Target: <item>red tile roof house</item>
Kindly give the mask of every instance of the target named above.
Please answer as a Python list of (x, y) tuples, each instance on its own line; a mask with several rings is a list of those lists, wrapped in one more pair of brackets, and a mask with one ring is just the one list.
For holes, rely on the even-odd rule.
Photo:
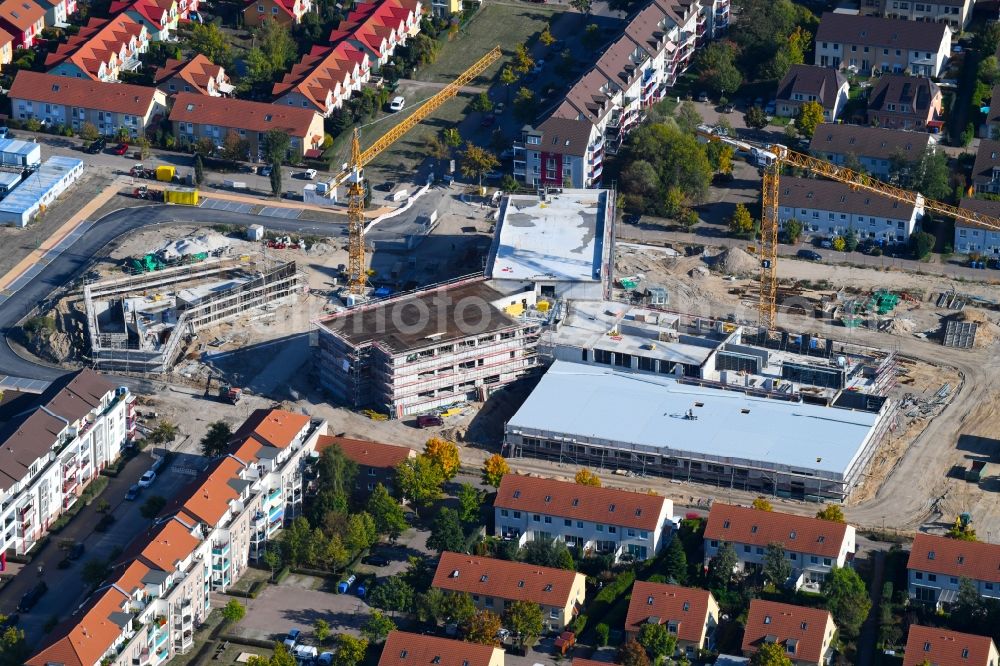
[(792, 563), (795, 590), (807, 582), (816, 585), (822, 582), (833, 567), (843, 567), (856, 550), (855, 528), (849, 525), (803, 516), (760, 510), (715, 502), (711, 507), (704, 535), (704, 565), (714, 556), (723, 542), (730, 543), (735, 548), (741, 568), (762, 565), (767, 546), (773, 543), (783, 543), (786, 555)]
[(540, 538), (562, 540), (579, 553), (597, 552), (614, 554), (616, 560), (627, 554), (638, 560), (652, 559), (669, 540), (670, 532), (668, 526), (673, 510), (672, 501), (664, 497), (605, 487), (599, 488), (569, 482), (511, 474), (503, 476), (494, 503), (496, 536), (518, 540), (520, 544)]
[(1000, 600), (1000, 545), (983, 542), (970, 542), (918, 533), (911, 548), (907, 565), (909, 597), (920, 602), (940, 606), (955, 602), (962, 578), (968, 579), (981, 596)]
[(691, 660), (702, 650), (715, 650), (715, 631), (719, 623), (720, 608), (710, 591), (700, 589), (637, 580), (633, 586), (625, 624), (625, 631), (631, 637), (637, 637), (643, 625), (652, 623), (666, 625), (669, 633), (677, 639), (677, 650)]
[(310, 109), (294, 108), (271, 104), (218, 97), (211, 97), (188, 92), (176, 94), (169, 117), (174, 134), (182, 144), (194, 144), (207, 137), (221, 146), (231, 131), (250, 142), (250, 158), (262, 152), (265, 134), (272, 130), (286, 133), (290, 137), (289, 158), (295, 160), (302, 159), (306, 151), (317, 147), (322, 143), (324, 136), (322, 116)]
[(998, 666), (1000, 662), (1000, 654), (992, 639), (988, 637), (911, 624), (909, 630), (902, 666), (921, 666), (926, 663), (935, 666)]
[(0, 4), (0, 26), (15, 37), (13, 45), (15, 49), (20, 47), (31, 48), (45, 26), (45, 9), (31, 0), (3, 0)]
[(915, 130), (927, 130), (933, 123), (941, 118), (943, 113), (942, 94), (939, 86), (928, 78), (884, 74), (879, 79), (869, 96), (867, 116), (870, 125), (892, 129)]
[(319, 454), (329, 446), (338, 446), (347, 458), (358, 464), (358, 473), (355, 479), (355, 493), (359, 496), (364, 497), (371, 493), (380, 482), (391, 494), (394, 489), (396, 467), (405, 460), (416, 457), (416, 451), (408, 447), (369, 441), (322, 435), (318, 438), (315, 450)]
[(214, 97), (231, 94), (234, 89), (223, 67), (214, 64), (205, 56), (197, 53), (192, 59), (184, 61), (169, 58), (165, 64), (157, 69), (154, 75), (154, 84), (169, 96), (181, 92), (190, 92)]
[(117, 82), (121, 70), (132, 71), (140, 66), (139, 55), (148, 51), (149, 35), (146, 27), (124, 14), (120, 14), (111, 19), (91, 18), (86, 26), (47, 56), (45, 62), (49, 74), (69, 77), (84, 78), (104, 82)]
[(837, 629), (829, 610), (804, 607), (758, 599), (752, 599), (741, 646), (745, 657), (752, 655), (762, 643), (776, 643), (785, 647), (785, 653), (795, 666), (820, 666), (826, 663)]
[(45, 24), (49, 26), (57, 26), (61, 24), (65, 24), (68, 18), (77, 12), (77, 0), (43, 0), (39, 3), (45, 8)]
[(776, 115), (784, 117), (793, 117), (797, 115), (800, 107), (807, 102), (819, 102), (823, 108), (824, 119), (829, 122), (835, 121), (848, 100), (849, 92), (849, 84), (845, 76), (836, 70), (808, 65), (796, 64), (790, 67), (788, 72), (779, 84), (776, 99)]
[(1000, 194), (1000, 141), (988, 139), (981, 139), (977, 150), (972, 173), (972, 183), (976, 193), (983, 193)]
[(501, 648), (428, 635), (411, 633), (395, 630), (388, 635), (377, 666), (504, 666), (504, 652)]
[(577, 616), (585, 601), (585, 576), (577, 572), (491, 558), (445, 552), (441, 555), (431, 587), (442, 590), (469, 593), (478, 608), (490, 610), (501, 615), (506, 607), (514, 601), (525, 601), (539, 604), (542, 608), (546, 631), (561, 631)]
[(87, 79), (78, 79), (20, 70), (8, 94), (12, 105), (12, 117), (21, 120), (32, 118), (55, 125), (65, 125), (79, 131), (85, 123), (90, 122), (104, 135), (111, 136), (124, 126), (134, 138), (150, 127), (154, 120), (166, 114), (167, 102), (166, 95), (154, 88), (120, 83), (106, 84)]
[(944, 23), (933, 23), (826, 12), (821, 18), (815, 40), (815, 64), (820, 66), (854, 70), (866, 76), (876, 70), (886, 73), (905, 73), (935, 77), (943, 75), (951, 52), (952, 30)]
[(245, 25), (249, 27), (258, 26), (269, 20), (274, 20), (287, 26), (298, 25), (301, 21), (303, 16), (312, 9), (311, 0), (249, 0), (247, 5), (243, 11)]
[(337, 44), (345, 40), (365, 51), (374, 62), (374, 66), (379, 67), (387, 62), (393, 54), (396, 47), (405, 44), (407, 38), (419, 32), (419, 23), (423, 10), (423, 6), (420, 0), (383, 0), (378, 3), (359, 4), (331, 33), (329, 37), (330, 44)]
[(272, 88), (276, 104), (309, 108), (327, 117), (349, 99), (354, 91), (358, 91), (370, 80), (371, 72), (369, 55), (346, 41), (332, 47), (315, 46)]
[(146, 27), (154, 41), (165, 41), (169, 39), (171, 32), (177, 29), (179, 14), (178, 6), (176, 0), (115, 0), (110, 7), (110, 14), (125, 14)]
[(14, 36), (6, 30), (0, 27), (0, 67), (10, 64), (13, 60), (14, 40)]

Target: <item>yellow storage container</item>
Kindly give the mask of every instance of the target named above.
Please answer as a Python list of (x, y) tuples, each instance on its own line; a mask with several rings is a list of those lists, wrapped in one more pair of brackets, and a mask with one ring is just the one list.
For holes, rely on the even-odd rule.
[(164, 191), (164, 202), (169, 203), (187, 205), (198, 205), (198, 191), (193, 189), (185, 188), (169, 188)]
[(515, 317), (520, 315), (524, 313), (524, 308), (523, 304), (519, 303), (509, 305), (503, 309), (508, 314)]
[(541, 312), (547, 312), (550, 307), (550, 303), (547, 301), (537, 301), (536, 306), (537, 310)]
[(172, 182), (175, 176), (176, 170), (174, 166), (164, 165), (156, 167), (156, 180), (163, 182)]

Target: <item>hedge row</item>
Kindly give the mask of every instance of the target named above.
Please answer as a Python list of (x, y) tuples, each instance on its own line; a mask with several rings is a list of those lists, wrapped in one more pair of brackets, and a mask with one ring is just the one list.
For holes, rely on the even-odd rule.
[[(606, 617), (611, 613), (621, 597), (627, 595), (635, 579), (635, 573), (629, 570), (620, 574), (611, 582), (602, 588), (591, 603), (588, 609), (588, 618), (587, 629), (591, 629), (599, 623), (604, 622)], [(625, 603), (627, 611), (627, 599), (622, 598)]]

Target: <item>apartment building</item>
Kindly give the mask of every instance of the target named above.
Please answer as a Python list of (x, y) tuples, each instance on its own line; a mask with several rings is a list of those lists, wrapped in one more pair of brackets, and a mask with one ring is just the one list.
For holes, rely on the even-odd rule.
[(504, 308), (519, 308), (525, 295), (506, 296), (488, 286), (485, 280), (478, 278), (454, 282), (422, 291), (357, 306), (315, 321), (318, 331), (318, 361), (321, 386), (337, 401), (357, 407), (372, 406), (397, 419), (468, 399), (483, 400), (494, 391), (539, 367), (536, 350), (541, 322), (529, 312), (509, 313)]
[(883, 179), (888, 178), (894, 161), (914, 162), (919, 160), (928, 149), (936, 145), (932, 136), (924, 132), (913, 132), (855, 125), (824, 123), (817, 128), (810, 142), (809, 153), (840, 166), (856, 158), (866, 173)]
[(308, 108), (326, 117), (330, 116), (336, 108), (341, 108), (354, 92), (361, 90), (371, 77), (370, 55), (345, 40), (334, 46), (315, 46), (294, 65), (289, 73), (273, 86), (272, 94), (275, 98), (274, 104)]
[(997, 666), (1000, 662), (1000, 653), (991, 638), (944, 629), (911, 624), (909, 628), (905, 652), (903, 658), (903, 666), (922, 666), (926, 664), (933, 666), (947, 666), (960, 664), (964, 666)]
[(346, 42), (365, 53), (369, 58), (373, 67), (380, 67), (390, 60), (397, 47), (405, 45), (408, 38), (419, 33), (423, 6), (421, 0), (382, 0), (379, 2), (359, 3), (336, 28), (331, 31), (328, 40), (332, 46)]
[(211, 62), (207, 57), (201, 54), (196, 54), (189, 60), (167, 59), (164, 65), (157, 68), (154, 77), (154, 85), (169, 96), (182, 92), (188, 92), (215, 97), (232, 94), (234, 88), (225, 72), (224, 68)]
[(573, 571), (537, 566), (525, 563), (446, 552), (442, 552), (432, 584), (433, 588), (448, 591), (469, 593), (478, 608), (490, 610), (502, 616), (505, 607), (518, 600), (537, 604), (542, 608), (545, 631), (562, 631), (576, 616), (583, 607), (586, 592), (585, 575)]
[(790, 220), (798, 220), (806, 233), (827, 237), (841, 236), (852, 230), (860, 240), (870, 238), (882, 242), (893, 243), (906, 242), (915, 230), (924, 213), (922, 194), (918, 195), (916, 205), (852, 188), (839, 182), (812, 178), (783, 177), (780, 182), (778, 199), (779, 209), (779, 224), (783, 226)]
[(818, 102), (823, 108), (824, 119), (829, 122), (836, 120), (849, 98), (849, 84), (845, 76), (838, 70), (801, 64), (793, 64), (779, 84), (776, 96), (776, 115), (784, 117), (795, 117), (799, 112), (800, 107), (807, 102)]
[(317, 455), (330, 446), (338, 446), (345, 456), (359, 465), (354, 490), (357, 497), (366, 499), (378, 484), (382, 484), (391, 494), (395, 494), (395, 471), (398, 465), (408, 459), (417, 457), (416, 451), (408, 447), (336, 436), (323, 435), (318, 440), (315, 448)]
[(784, 646), (786, 656), (794, 666), (822, 666), (827, 663), (837, 630), (829, 610), (798, 606), (754, 598), (750, 604), (742, 645), (744, 656), (752, 656), (762, 643), (775, 643)]
[(274, 20), (290, 28), (301, 23), (302, 17), (313, 9), (311, 0), (248, 0), (247, 5), (243, 10), (244, 24), (249, 27), (261, 26), (266, 20)]
[(78, 130), (88, 122), (93, 124), (102, 135), (112, 136), (121, 128), (127, 129), (132, 137), (136, 137), (166, 113), (167, 96), (155, 88), (121, 83), (106, 85), (98, 81), (72, 78), (21, 70), (17, 74), (9, 92), (13, 117), (23, 121), (32, 118), (53, 125), (63, 125)]
[(869, 96), (867, 115), (868, 123), (874, 126), (907, 130), (940, 130), (942, 126), (941, 120), (943, 111), (941, 88), (927, 77), (882, 74)]
[[(989, 258), (1000, 258), (1000, 230), (956, 220), (953, 248), (957, 253), (976, 253)], [(975, 213), (1000, 218), (1000, 202), (966, 197), (961, 200), (959, 207)]]
[(942, 75), (946, 67), (951, 49), (952, 30), (945, 24), (826, 12), (822, 16), (815, 39), (815, 65), (851, 70), (866, 75), (876, 72), (938, 77)]
[(45, 25), (56, 26), (66, 23), (67, 19), (77, 12), (77, 0), (43, 0), (40, 4), (45, 10)]
[(919, 602), (941, 606), (956, 601), (960, 581), (964, 578), (970, 580), (978, 593), (984, 597), (996, 599), (1000, 598), (1000, 545), (983, 542), (968, 542), (918, 532), (911, 548), (907, 565), (909, 597)]
[(43, 7), (32, 0), (3, 0), (0, 4), (0, 26), (14, 37), (13, 48), (31, 48), (45, 27), (45, 17), (46, 11)]
[(564, 541), (580, 555), (594, 554), (612, 554), (616, 561), (626, 554), (637, 560), (653, 559), (670, 537), (669, 521), (673, 510), (672, 501), (663, 497), (610, 488), (599, 488), (555, 480), (508, 474), (502, 480), (494, 502), (496, 536), (517, 541), (521, 545), (529, 541), (541, 539), (556, 539)]
[(147, 29), (151, 39), (155, 41), (168, 41), (172, 33), (176, 31), (181, 17), (177, 0), (115, 0), (111, 5), (110, 11), (112, 15), (116, 14), (128, 16)]
[(0, 69), (13, 61), (14, 36), (6, 30), (0, 27)]
[(92, 666), (101, 662), (119, 666), (157, 666), (192, 649), (194, 632), (211, 610), (211, 592), (224, 592), (239, 577), (256, 551), (262, 553), (273, 530), (268, 529), (301, 508), (301, 468), (319, 436), (325, 432), (326, 422), (279, 410), (257, 410), (236, 433), (229, 454), (218, 459), (166, 508), (148, 532), (137, 538), (114, 564), (108, 581), (48, 638), (41, 650), (27, 661), (28, 666), (46, 666), (57, 663), (67, 666)]
[(974, 191), (978, 193), (1000, 194), (1000, 141), (988, 139), (981, 139), (977, 151), (972, 173), (972, 180)]
[(947, 24), (954, 33), (962, 32), (970, 23), (975, 0), (926, 0), (922, 2), (913, 2), (913, 0), (860, 0), (860, 14), (868, 16), (876, 16), (922, 22), (941, 23)]
[(191, 92), (178, 92), (175, 97), (169, 117), (175, 135), (182, 144), (194, 144), (203, 139), (209, 139), (220, 147), (231, 132), (248, 142), (248, 159), (262, 158), (266, 133), (273, 131), (285, 133), (290, 137), (288, 157), (294, 161), (301, 160), (307, 150), (318, 147), (324, 139), (323, 118), (311, 109), (285, 107), (266, 103), (203, 95)]
[(595, 65), (573, 84), (563, 100), (548, 117), (535, 126), (526, 127), (520, 140), (514, 144), (513, 173), (528, 185), (581, 188), (599, 187), (603, 171), (604, 155), (618, 152), (629, 131), (638, 125), (643, 116), (643, 109), (661, 100), (689, 66), (696, 48), (712, 35), (728, 26), (729, 2), (675, 4), (666, 0), (653, 0), (635, 15), (619, 38), (598, 55)]
[(2, 550), (22, 555), (31, 549), (46, 533), (50, 525), (77, 501), (82, 492), (103, 468), (117, 460), (125, 443), (134, 431), (134, 395), (93, 371), (86, 369), (62, 376), (40, 395), (26, 394), (15, 396), (13, 391), (7, 391), (5, 404), (0, 409), (0, 450), (6, 453), (0, 460), (0, 496), (2, 500), (3, 537)]
[(504, 650), (498, 647), (422, 634), (393, 630), (388, 634), (377, 666), (425, 666), (430, 663), (439, 666), (504, 666)]
[(642, 626), (648, 624), (666, 625), (669, 634), (675, 637), (677, 642), (677, 653), (682, 654), (689, 659), (695, 658), (701, 650), (711, 651), (715, 649), (715, 633), (720, 620), (720, 608), (712, 593), (706, 590), (662, 583), (636, 581), (633, 586), (625, 623), (625, 633), (632, 638), (637, 638)]
[(148, 50), (149, 34), (145, 26), (123, 13), (108, 19), (91, 18), (86, 26), (47, 55), (45, 63), (49, 74), (105, 82), (117, 82), (121, 71), (134, 71), (142, 65), (138, 57)]
[(723, 542), (731, 544), (736, 551), (741, 569), (762, 566), (767, 547), (772, 544), (782, 544), (793, 569), (792, 576), (796, 590), (805, 583), (820, 584), (834, 567), (842, 568), (856, 550), (856, 535), (854, 526), (803, 516), (765, 511), (715, 502), (711, 507), (704, 536), (704, 562), (706, 567)]

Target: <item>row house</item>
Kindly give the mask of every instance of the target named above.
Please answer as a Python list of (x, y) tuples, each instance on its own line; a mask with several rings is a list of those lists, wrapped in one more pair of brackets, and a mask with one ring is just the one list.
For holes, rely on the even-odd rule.
[[(953, 247), (956, 252), (963, 253), (977, 253), (984, 257), (1000, 258), (1000, 230), (966, 222), (956, 219)], [(961, 200), (959, 207), (972, 212), (1000, 218), (1000, 202), (991, 200), (979, 199), (966, 197)]]
[(121, 128), (127, 129), (132, 137), (137, 137), (166, 114), (167, 96), (156, 88), (127, 84), (105, 85), (99, 81), (66, 77), (21, 70), (17, 74), (8, 95), (11, 101), (11, 116), (20, 120), (34, 119), (52, 125), (62, 125), (78, 131), (88, 122), (94, 125), (103, 136), (115, 135)]
[(289, 27), (300, 24), (304, 15), (314, 9), (311, 0), (248, 0), (247, 5), (243, 10), (244, 24), (249, 27), (257, 27), (270, 19)]
[(1, 27), (0, 28), (0, 69), (5, 66), (13, 62), (14, 36), (9, 32)]
[(542, 608), (545, 631), (561, 632), (579, 613), (584, 604), (586, 591), (585, 576), (578, 572), (486, 557), (480, 557), (449, 552), (442, 552), (432, 583), (433, 588), (445, 591), (469, 594), (477, 607), (502, 615), (506, 607), (516, 601), (535, 603)]
[(778, 86), (776, 97), (776, 115), (783, 117), (795, 117), (804, 103), (817, 102), (822, 106), (824, 119), (828, 122), (835, 121), (849, 99), (849, 85), (847, 79), (840, 71), (832, 69), (800, 64), (793, 64)]
[(308, 108), (328, 118), (335, 109), (342, 107), (355, 91), (359, 91), (370, 80), (371, 72), (369, 55), (345, 40), (334, 46), (314, 46), (310, 52), (302, 57), (272, 90), (275, 104)]
[[(689, 66), (700, 39), (711, 36), (706, 16), (714, 14), (713, 5), (671, 3), (666, 0), (654, 0), (637, 13), (625, 28), (624, 34), (599, 55), (595, 64), (570, 89), (563, 100), (547, 118), (535, 127), (526, 127), (519, 141), (514, 144), (513, 173), (528, 185), (585, 188), (600, 187), (605, 154), (616, 154), (629, 131), (643, 119), (643, 109), (661, 100)], [(724, 7), (728, 19), (728, 3)]]
[(383, 485), (391, 494), (395, 495), (396, 468), (404, 461), (416, 457), (416, 452), (408, 447), (336, 436), (320, 436), (315, 448), (317, 454), (321, 454), (326, 449), (334, 446), (338, 447), (345, 457), (356, 463), (358, 467), (354, 491), (356, 497), (364, 502), (378, 484)]
[(167, 41), (173, 32), (177, 31), (180, 15), (180, 11), (176, 0), (115, 0), (110, 7), (110, 14), (115, 15), (124, 15), (144, 26), (154, 41)]
[(662, 583), (636, 581), (633, 586), (625, 623), (625, 631), (629, 637), (637, 639), (642, 627), (647, 624), (665, 625), (669, 634), (675, 638), (677, 653), (689, 659), (695, 659), (701, 651), (713, 651), (715, 647), (715, 635), (720, 619), (720, 608), (711, 591)]
[(78, 34), (71, 37), (64, 43), (58, 45), (56, 51), (48, 54), (45, 63), (50, 75), (88, 79), (103, 82), (118, 82), (120, 71), (134, 71), (140, 67), (139, 55), (148, 51), (149, 33), (146, 27), (126, 14), (119, 14), (110, 19), (91, 18)]
[(884, 179), (888, 178), (894, 163), (919, 161), (928, 149), (933, 149), (935, 145), (933, 137), (929, 133), (905, 131), (855, 125), (825, 123), (818, 126), (810, 142), (809, 151), (812, 155), (841, 166), (856, 160), (866, 173)]
[(504, 650), (499, 647), (423, 634), (393, 630), (387, 636), (377, 666), (424, 666), (431, 664), (438, 666), (504, 666)]
[(346, 42), (363, 51), (370, 59), (374, 67), (380, 67), (389, 61), (398, 46), (404, 46), (408, 38), (419, 33), (423, 6), (420, 0), (382, 0), (382, 2), (358, 4), (338, 26), (330, 33), (328, 41), (333, 45)]
[(830, 612), (826, 609), (810, 608), (760, 599), (753, 599), (750, 603), (742, 644), (744, 656), (751, 656), (765, 643), (777, 644), (783, 647), (785, 655), (794, 666), (824, 666), (831, 658), (837, 629)]
[(3, 552), (9, 551), (22, 555), (31, 549), (47, 532), (50, 525), (76, 502), (83, 491), (102, 469), (118, 459), (126, 442), (134, 432), (134, 395), (91, 370), (82, 370), (59, 378), (41, 395), (24, 394), (11, 401), (14, 392), (7, 391), (5, 410), (10, 416), (0, 428), (0, 449), (6, 453), (0, 458), (0, 494), (2, 498)]
[(939, 78), (944, 73), (951, 49), (952, 30), (945, 23), (930, 23), (828, 12), (822, 15), (815, 39), (815, 65), (853, 71), (867, 76), (875, 72), (919, 75)]
[(935, 131), (940, 131), (942, 124), (940, 119), (943, 113), (942, 92), (938, 85), (926, 77), (883, 74), (869, 94), (867, 118), (870, 125), (892, 129)]
[(856, 190), (845, 184), (824, 179), (787, 177), (781, 178), (778, 192), (779, 223), (782, 227), (790, 220), (798, 220), (804, 232), (822, 237), (842, 236), (852, 230), (859, 239), (873, 239), (881, 243), (906, 243), (924, 215), (923, 196), (918, 194), (915, 203), (900, 201), (863, 190)]
[(249, 143), (247, 159), (262, 159), (266, 134), (271, 131), (286, 133), (290, 139), (288, 159), (301, 160), (306, 151), (318, 147), (324, 139), (323, 118), (313, 110), (228, 98), (206, 96), (189, 92), (183, 92), (176, 95), (169, 117), (175, 135), (182, 144), (193, 144), (203, 139), (209, 139), (217, 146), (221, 146), (229, 134), (233, 133)]
[(168, 59), (163, 66), (158, 67), (154, 74), (154, 85), (169, 96), (182, 92), (187, 92), (214, 97), (233, 94), (234, 89), (223, 67), (215, 64), (202, 54), (196, 54), (189, 60)]
[(211, 592), (225, 592), (246, 568), (254, 547), (255, 529), (267, 523), (267, 510), (273, 496), (287, 505), (293, 502), (286, 480), (295, 479), (300, 489), (294, 494), (301, 499), (301, 469), (317, 438), (325, 431), (325, 422), (279, 410), (256, 410), (236, 433), (229, 454), (213, 461), (204, 473), (172, 501), (147, 533), (138, 537), (113, 566), (109, 580), (49, 638), (39, 652), (28, 660), (28, 666), (42, 666), (57, 663), (67, 666), (92, 666), (100, 662), (120, 666), (157, 666), (194, 648), (194, 632), (211, 611)]
[(1000, 140), (1000, 85), (993, 87), (989, 104), (989, 110), (987, 114), (986, 121), (979, 133), (980, 137), (995, 140)]
[(982, 597), (1000, 600), (1000, 545), (983, 542), (971, 542), (918, 533), (913, 542), (907, 564), (909, 597), (919, 602), (940, 606), (952, 603), (956, 600), (961, 580), (967, 578)]
[(60, 27), (65, 26), (69, 17), (76, 13), (78, 5), (76, 0), (42, 0), (40, 3), (45, 10), (45, 25)]
[(981, 139), (977, 151), (972, 173), (972, 183), (975, 193), (1000, 194), (1000, 141), (988, 139)]
[(970, 23), (975, 0), (925, 0), (921, 3), (910, 0), (860, 0), (860, 14), (867, 16), (877, 16), (921, 22), (942, 23), (947, 24), (954, 33), (961, 33)]
[(903, 657), (903, 666), (948, 666), (960, 664), (964, 666), (998, 666), (1000, 662), (1000, 654), (992, 638), (943, 629), (911, 624), (908, 631), (906, 647)]
[(792, 565), (796, 590), (804, 583), (820, 584), (834, 567), (842, 568), (856, 550), (855, 527), (846, 524), (809, 517), (761, 510), (715, 502), (711, 507), (704, 536), (704, 561), (705, 567), (717, 553), (722, 543), (730, 543), (734, 548), (739, 560), (739, 569), (762, 566), (767, 547), (772, 544), (781, 544)]
[(535, 539), (560, 539), (580, 554), (595, 553), (612, 554), (616, 560), (627, 554), (637, 560), (651, 559), (661, 550), (670, 535), (669, 524), (673, 508), (672, 501), (663, 497), (610, 488), (600, 488), (550, 479), (508, 474), (503, 477), (494, 502), (496, 534), (502, 538), (516, 540), (521, 545)]
[(0, 4), (0, 27), (14, 36), (13, 48), (31, 48), (45, 27), (46, 10), (40, 5), (31, 0), (3, 0)]

